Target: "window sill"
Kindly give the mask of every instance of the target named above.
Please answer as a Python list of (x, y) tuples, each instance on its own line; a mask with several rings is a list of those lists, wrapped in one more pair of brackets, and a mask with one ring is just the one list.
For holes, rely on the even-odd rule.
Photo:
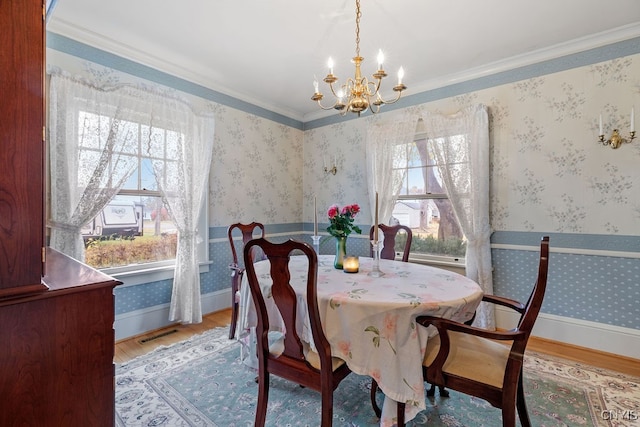
[[(118, 287), (123, 287), (134, 286), (163, 280), (174, 279), (175, 263), (171, 263), (152, 267), (123, 271), (116, 268), (112, 269), (103, 269), (102, 272), (109, 275), (114, 278), (123, 282), (124, 283)], [(199, 273), (205, 273), (209, 271), (209, 265), (213, 262), (209, 261), (199, 263)]]
[[(465, 263), (464, 258), (431, 257), (421, 256), (415, 256), (409, 255), (409, 262), (427, 265), (450, 268), (465, 269)], [(397, 258), (395, 259), (401, 259), (401, 257)]]

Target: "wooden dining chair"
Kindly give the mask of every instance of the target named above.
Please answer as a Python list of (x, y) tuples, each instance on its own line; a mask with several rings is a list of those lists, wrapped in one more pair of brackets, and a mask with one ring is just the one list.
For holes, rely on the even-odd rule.
[[(253, 238), (253, 234), (256, 228), (260, 231), (259, 237), (265, 238), (265, 231), (263, 223), (253, 222), (249, 224), (235, 223), (229, 226), (227, 232), (232, 254), (232, 262), (229, 266), (231, 273), (231, 285), (232, 307), (231, 320), (229, 334), (229, 339), (234, 339), (239, 311), (239, 294), (244, 268), (239, 264), (236, 249), (233, 238), (234, 230), (239, 229), (242, 235), (242, 244), (244, 245)], [(242, 253), (239, 255), (242, 257)]]
[(483, 399), (502, 411), (502, 427), (512, 427), (516, 425), (516, 411), (523, 427), (531, 426), (525, 400), (523, 382), (523, 360), (528, 340), (539, 313), (544, 298), (547, 281), (549, 249), (549, 236), (544, 236), (541, 241), (537, 277), (527, 302), (523, 303), (507, 298), (491, 295), (484, 295), (483, 301), (509, 308), (520, 314), (516, 328), (505, 331), (490, 331), (440, 318), (427, 316), (421, 316), (416, 319), (417, 323), (425, 327), (433, 324), (438, 330), (439, 334), (428, 341), (423, 365), (423, 372), (425, 381)]
[[(317, 300), (317, 286), (318, 260), (314, 249), (306, 243), (292, 240), (281, 243), (272, 243), (263, 238), (250, 241), (244, 248), (244, 259), (248, 281), (257, 316), (256, 336), (257, 340), (258, 372), (258, 396), (255, 425), (260, 427), (265, 425), (269, 388), (269, 376), (273, 374), (303, 386), (320, 392), (322, 396), (321, 413), (321, 427), (332, 426), (333, 410), (333, 392), (338, 385), (351, 371), (343, 360), (332, 356), (330, 346), (322, 327)], [(311, 331), (316, 350), (315, 352), (308, 343), (303, 342), (297, 332), (296, 323), (298, 301), (296, 293), (290, 283), (289, 263), (291, 252), (307, 256), (308, 264), (306, 287), (306, 302)], [(273, 283), (270, 289), (263, 289), (257, 277), (253, 263), (252, 250), (257, 247), (261, 249), (270, 263), (270, 273)], [(271, 297), (283, 320), (285, 334), (275, 342), (269, 343), (269, 319), (265, 299)]]
[[(398, 224), (396, 225), (391, 225), (379, 224), (378, 226), (384, 237), (382, 250), (380, 252), (380, 258), (393, 260), (395, 257), (396, 238), (399, 232), (403, 229), (406, 234), (406, 240), (403, 251), (402, 258), (402, 262), (408, 262), (412, 239), (412, 232), (410, 228), (406, 226)], [(374, 227), (372, 226), (370, 230), (370, 240), (373, 240), (374, 234)], [(373, 256), (373, 245), (370, 248), (372, 258)]]

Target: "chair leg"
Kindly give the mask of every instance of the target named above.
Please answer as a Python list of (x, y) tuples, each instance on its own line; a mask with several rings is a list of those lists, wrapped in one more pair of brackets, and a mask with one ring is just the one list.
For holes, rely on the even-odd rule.
[(438, 386), (439, 394), (442, 397), (449, 397), (449, 391), (444, 388), (446, 387), (442, 386)]
[(269, 373), (267, 372), (263, 377), (262, 381), (258, 380), (258, 397), (256, 410), (255, 423), (255, 427), (264, 427), (266, 419), (267, 405), (268, 401), (269, 387)]
[(235, 301), (235, 297), (234, 295), (234, 300), (232, 303), (232, 307), (231, 320), (229, 332), (229, 339), (233, 339), (235, 336), (238, 314), (238, 305)]
[[(232, 298), (232, 302), (231, 307), (232, 307), (231, 320), (229, 334), (229, 339), (234, 339), (236, 330), (239, 311), (239, 304), (237, 298), (239, 291), (239, 285), (238, 281), (240, 276), (233, 276), (232, 279), (231, 293)], [(238, 272), (234, 274), (239, 274)]]
[(333, 419), (333, 392), (332, 388), (323, 386), (322, 391), (322, 401), (321, 406), (322, 410), (321, 423), (321, 427), (331, 427)]
[(516, 417), (515, 411), (515, 407), (512, 407), (508, 405), (502, 408), (502, 426), (505, 427), (516, 427), (515, 419)]
[(523, 383), (523, 372), (521, 369), (520, 375), (517, 392), (517, 408), (518, 414), (520, 421), (522, 427), (531, 427), (531, 423), (529, 417), (526, 405)]
[(404, 427), (405, 425), (405, 403), (398, 402), (397, 405), (397, 427)]
[[(377, 404), (375, 397), (376, 397), (376, 393), (378, 389), (378, 386), (376, 381), (372, 379), (371, 388), (371, 400), (372, 406), (377, 417), (380, 418), (381, 416), (381, 408)], [(405, 409), (406, 403), (397, 402), (397, 427), (405, 427)]]
[[(511, 396), (511, 393), (506, 393), (503, 389), (503, 394), (501, 406), (502, 418), (502, 427), (516, 427), (516, 416), (517, 396)], [(517, 385), (516, 387), (516, 395), (517, 393)]]
[[(438, 390), (441, 397), (449, 397), (449, 391), (443, 386), (438, 386)], [(427, 396), (430, 397), (434, 397), (435, 395), (435, 390), (436, 386), (434, 384), (430, 384), (430, 388), (427, 391)]]
[(378, 386), (377, 382), (373, 379), (372, 378), (371, 387), (371, 391), (370, 395), (372, 407), (377, 417), (380, 418), (381, 416), (381, 409), (377, 404), (376, 400), (376, 396), (378, 388)]

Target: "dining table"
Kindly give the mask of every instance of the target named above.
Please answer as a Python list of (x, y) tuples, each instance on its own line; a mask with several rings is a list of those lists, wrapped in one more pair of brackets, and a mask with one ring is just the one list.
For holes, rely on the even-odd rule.
[[(436, 316), (463, 322), (472, 318), (483, 296), (482, 288), (474, 281), (460, 274), (440, 268), (417, 263), (359, 257), (359, 270), (355, 274), (334, 268), (334, 255), (318, 255), (317, 297), (322, 327), (331, 346), (332, 355), (343, 359), (354, 373), (369, 376), (376, 380), (384, 396), (380, 425), (386, 427), (395, 424), (397, 402), (405, 402), (405, 421), (409, 421), (426, 408), (422, 364), (428, 339), (437, 333), (434, 327), (426, 328), (417, 326), (416, 317), (423, 315)], [(307, 257), (293, 255), (289, 264), (292, 285), (298, 297), (296, 332), (314, 349), (306, 303), (306, 282), (308, 263)], [(246, 364), (255, 368), (257, 364), (255, 348), (255, 329), (257, 318), (245, 273), (240, 293), (239, 339), (245, 343), (243, 355)], [(269, 260), (255, 262), (256, 275), (264, 294), (268, 296), (271, 283)], [(266, 302), (269, 313), (270, 331), (284, 333), (282, 319), (272, 299), (267, 297)], [(379, 278), (370, 273), (376, 269), (383, 273)]]

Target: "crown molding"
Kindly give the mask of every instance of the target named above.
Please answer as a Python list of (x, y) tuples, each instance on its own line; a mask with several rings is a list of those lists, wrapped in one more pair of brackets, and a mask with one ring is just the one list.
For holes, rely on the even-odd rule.
[(264, 101), (244, 95), (216, 84), (208, 77), (213, 72), (196, 62), (192, 61), (179, 64), (171, 61), (166, 57), (160, 57), (149, 54), (142, 49), (107, 38), (84, 27), (69, 22), (59, 18), (54, 18), (47, 26), (47, 31), (66, 37), (86, 45), (92, 48), (106, 52), (188, 81), (228, 96), (301, 122), (303, 116), (296, 111), (277, 108)]
[[(149, 54), (143, 50), (102, 36), (88, 29), (54, 17), (48, 25), (48, 30), (95, 48), (199, 85), (219, 93), (286, 117), (304, 124), (337, 116), (334, 111), (321, 110), (303, 115), (298, 112), (276, 107), (263, 100), (252, 98), (216, 84), (209, 77), (212, 72), (194, 61), (179, 64), (163, 58)], [(407, 97), (449, 86), (548, 61), (595, 49), (640, 36), (640, 23), (635, 23), (611, 30), (568, 41), (560, 44), (515, 56), (450, 75), (434, 77), (411, 87)], [(345, 118), (335, 119), (340, 122)]]

